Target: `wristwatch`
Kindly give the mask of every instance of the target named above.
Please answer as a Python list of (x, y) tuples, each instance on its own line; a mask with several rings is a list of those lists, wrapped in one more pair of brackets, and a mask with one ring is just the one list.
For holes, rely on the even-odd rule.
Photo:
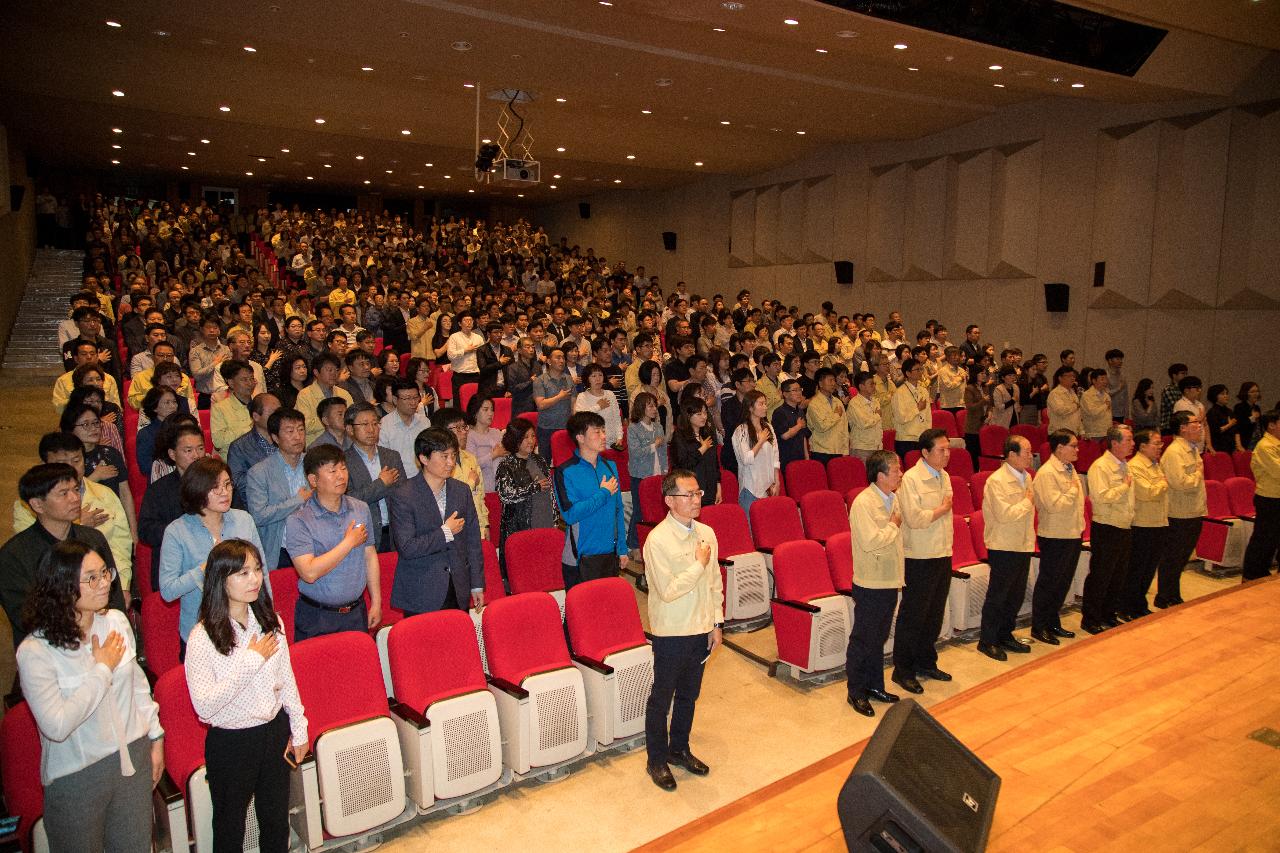
[(718, 623), (714, 623), (714, 628), (717, 629), (723, 629), (724, 627), (724, 623), (722, 622), (716, 622)]

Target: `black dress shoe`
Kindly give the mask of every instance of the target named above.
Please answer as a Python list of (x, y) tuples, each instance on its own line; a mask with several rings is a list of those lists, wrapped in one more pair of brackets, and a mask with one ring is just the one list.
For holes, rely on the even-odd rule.
[(876, 712), (866, 697), (848, 697), (847, 702), (859, 713), (868, 717), (874, 717)]
[(951, 682), (952, 676), (948, 673), (936, 668), (931, 668), (917, 671), (917, 679), (923, 677), (942, 682)]
[(997, 645), (979, 642), (977, 646), (979, 652), (997, 661), (1007, 661), (1007, 655), (1003, 648)]
[(1182, 597), (1178, 596), (1171, 600), (1171, 605), (1181, 605), (1185, 603)]
[(867, 696), (871, 699), (886, 703), (894, 703), (899, 701), (899, 696), (879, 689), (871, 689), (867, 691)]
[(1173, 602), (1160, 598), (1156, 598), (1153, 603), (1157, 609), (1165, 609), (1170, 606)]
[(1118, 612), (1111, 614), (1110, 619), (1122, 624), (1126, 623), (1132, 620), (1132, 617), (1126, 613), (1121, 612)]
[(1112, 628), (1119, 627), (1123, 622), (1114, 616), (1109, 616), (1103, 620), (1103, 624), (1107, 627)]
[(1055, 646), (1060, 645), (1059, 639), (1047, 630), (1037, 630), (1032, 631), (1031, 635), (1036, 641)]
[(700, 776), (706, 776), (709, 772), (709, 766), (694, 756), (688, 749), (682, 751), (669, 753), (668, 758), (668, 763), (674, 765), (682, 767), (692, 774)]
[(1153, 611), (1148, 608), (1145, 608), (1139, 611), (1135, 611), (1128, 614), (1130, 620), (1142, 618), (1148, 616), (1153, 615)]
[(1089, 623), (1081, 623), (1081, 629), (1092, 635), (1097, 635), (1107, 630), (1107, 626), (1099, 624)]
[(1048, 632), (1055, 637), (1068, 639), (1076, 637), (1076, 632), (1062, 628), (1063, 627), (1052, 627), (1048, 629)]
[(1001, 640), (998, 645), (1007, 652), (1018, 653), (1030, 653), (1030, 646), (1025, 642), (1013, 637), (1009, 637)]
[(646, 768), (648, 774), (656, 786), (667, 791), (674, 791), (677, 787), (677, 783), (666, 762), (657, 765), (649, 764)]
[(924, 692), (923, 688), (915, 677), (911, 676), (901, 676), (903, 677), (893, 676), (892, 681), (901, 687), (907, 692), (913, 694), (921, 694)]

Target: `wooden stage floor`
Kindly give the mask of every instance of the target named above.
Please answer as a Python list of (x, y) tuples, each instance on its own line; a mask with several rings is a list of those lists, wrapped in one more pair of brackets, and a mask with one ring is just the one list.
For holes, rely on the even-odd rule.
[[(1248, 736), (1267, 726), (1280, 731), (1280, 577), (1222, 591), (1094, 637), (934, 705), (933, 715), (1003, 778), (990, 839), (991, 850), (1034, 851), (1280, 850), (1280, 749)], [(864, 745), (865, 740), (701, 818), (640, 848), (647, 851), (835, 851), (845, 849), (834, 802)]]

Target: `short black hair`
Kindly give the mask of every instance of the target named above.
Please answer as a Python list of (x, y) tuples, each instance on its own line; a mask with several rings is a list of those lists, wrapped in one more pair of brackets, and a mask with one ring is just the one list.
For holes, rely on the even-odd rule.
[(326, 416), (330, 409), (340, 405), (345, 407), (349, 404), (346, 399), (337, 395), (320, 400), (316, 409), (317, 417), (323, 420)]
[(269, 435), (273, 436), (277, 436), (284, 421), (288, 421), (301, 423), (305, 425), (305, 416), (298, 409), (288, 408), (282, 406), (269, 416), (267, 426)]
[(304, 474), (308, 476), (317, 473), (320, 468), (329, 464), (346, 464), (346, 458), (344, 453), (337, 445), (325, 443), (314, 446), (305, 453), (303, 460)]
[(1065, 428), (1059, 428), (1048, 434), (1048, 445), (1051, 453), (1052, 452), (1062, 446), (1069, 444), (1072, 439), (1079, 439), (1078, 434), (1072, 430)]
[(570, 416), (566, 425), (566, 429), (570, 436), (576, 441), (582, 437), (591, 427), (605, 428), (605, 421), (598, 413), (587, 411), (577, 412)]
[(52, 453), (77, 452), (83, 454), (85, 450), (83, 442), (74, 433), (58, 431), (47, 433), (41, 437), (38, 447), (39, 458), (44, 462), (48, 462), (48, 458)]
[(1185, 426), (1194, 421), (1196, 416), (1192, 413), (1187, 411), (1178, 411), (1173, 413), (1170, 419), (1170, 426), (1173, 434), (1178, 435)]
[(922, 453), (928, 452), (933, 449), (934, 442), (940, 438), (949, 441), (946, 431), (942, 429), (930, 428), (921, 433), (918, 439), (919, 448)]
[(1198, 377), (1188, 375), (1178, 382), (1178, 386), (1179, 390), (1184, 392), (1189, 389), (1202, 388), (1202, 380)]
[(341, 364), (338, 358), (328, 351), (317, 354), (311, 362), (310, 368), (313, 376), (317, 375), (320, 370), (327, 365), (332, 365), (334, 368), (341, 369)]
[(454, 407), (443, 407), (430, 415), (430, 421), (433, 428), (438, 428), (448, 430), (455, 424), (461, 421), (466, 423), (467, 419), (465, 413), (461, 409)]
[(415, 463), (420, 457), (430, 457), (434, 452), (458, 451), (459, 447), (456, 437), (449, 430), (439, 427), (433, 426), (421, 431), (414, 440)]
[(19, 480), (18, 489), (20, 498), (29, 504), (32, 499), (45, 499), (53, 488), (67, 481), (77, 482), (76, 470), (67, 463), (43, 463), (34, 466), (26, 471)]
[(220, 375), (222, 376), (223, 380), (229, 383), (237, 375), (241, 372), (247, 370), (252, 372), (252, 368), (249, 362), (235, 359), (229, 359), (222, 362), (219, 368)]
[(894, 452), (881, 449), (873, 452), (866, 461), (866, 468), (868, 481), (872, 486), (877, 483), (879, 475), (889, 473), (893, 462), (899, 461), (897, 456)]

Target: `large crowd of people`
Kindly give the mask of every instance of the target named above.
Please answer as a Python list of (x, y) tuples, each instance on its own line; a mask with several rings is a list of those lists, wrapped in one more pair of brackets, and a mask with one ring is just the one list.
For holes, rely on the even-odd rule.
[[(83, 281), (56, 336), (65, 371), (52, 386), (53, 415), (36, 464), (20, 479), (14, 537), (0, 549), (0, 600), (13, 628), (21, 685), (52, 758), (45, 763), (46, 809), (80, 809), (97, 795), (127, 798), (141, 786), (118, 784), (149, 756), (158, 779), (161, 732), (137, 660), (128, 604), (149, 594), (180, 603), (180, 637), (195, 709), (212, 730), (207, 750), (217, 836), (243, 834), (245, 802), (256, 793), (264, 849), (282, 849), (278, 788), (288, 749), (299, 751), (307, 729), (265, 575), (280, 566), (297, 571), (296, 641), (338, 631), (375, 629), (382, 619), (378, 553), (400, 555), (389, 604), (408, 615), (485, 606), (482, 541), (492, 538), (506, 576), (505, 541), (524, 529), (563, 528), (565, 588), (643, 564), (658, 666), (649, 707), (649, 773), (660, 787), (675, 788), (668, 763), (707, 773), (687, 744), (701, 666), (724, 626), (713, 534), (696, 520), (700, 507), (735, 499), (743, 510), (782, 491), (792, 462), (862, 459), (869, 484), (850, 505), (856, 607), (847, 665), (850, 704), (863, 715), (896, 696), (885, 690), (882, 651), (897, 612), (892, 682), (919, 694), (922, 679), (948, 680), (935, 649), (952, 572), (952, 452), (983, 456), (980, 434), (990, 424), (1007, 431), (982, 504), (991, 576), (977, 649), (996, 660), (1029, 648), (1013, 634), (1033, 552), (1040, 551), (1030, 633), (1040, 643), (1071, 636), (1059, 620), (1081, 547), (1086, 493), (1092, 501), (1092, 568), (1084, 591), (1083, 630), (1095, 633), (1146, 614), (1152, 580), (1157, 608), (1181, 604), (1180, 574), (1195, 548), (1205, 510), (1204, 456), (1252, 451), (1257, 520), (1243, 569), (1246, 580), (1270, 572), (1280, 540), (1280, 413), (1263, 410), (1258, 383), (1208, 386), (1184, 363), (1169, 366), (1167, 385), (1129, 375), (1119, 348), (1088, 369), (1067, 349), (1056, 356), (987, 344), (977, 323), (950, 330), (937, 320), (839, 310), (829, 301), (812, 311), (705, 283), (667, 282), (526, 224), (434, 219), (421, 230), (397, 216), (282, 208), (248, 211), (99, 198), (92, 204)], [(639, 547), (640, 482), (661, 476), (671, 525)], [(114, 810), (92, 831), (132, 839), (147, 810)], [(935, 409), (954, 415), (964, 449), (932, 425)], [(1014, 428), (1045, 425), (1043, 450)], [(1092, 444), (1092, 466), (1075, 465)], [(80, 680), (65, 690), (62, 669)]]

